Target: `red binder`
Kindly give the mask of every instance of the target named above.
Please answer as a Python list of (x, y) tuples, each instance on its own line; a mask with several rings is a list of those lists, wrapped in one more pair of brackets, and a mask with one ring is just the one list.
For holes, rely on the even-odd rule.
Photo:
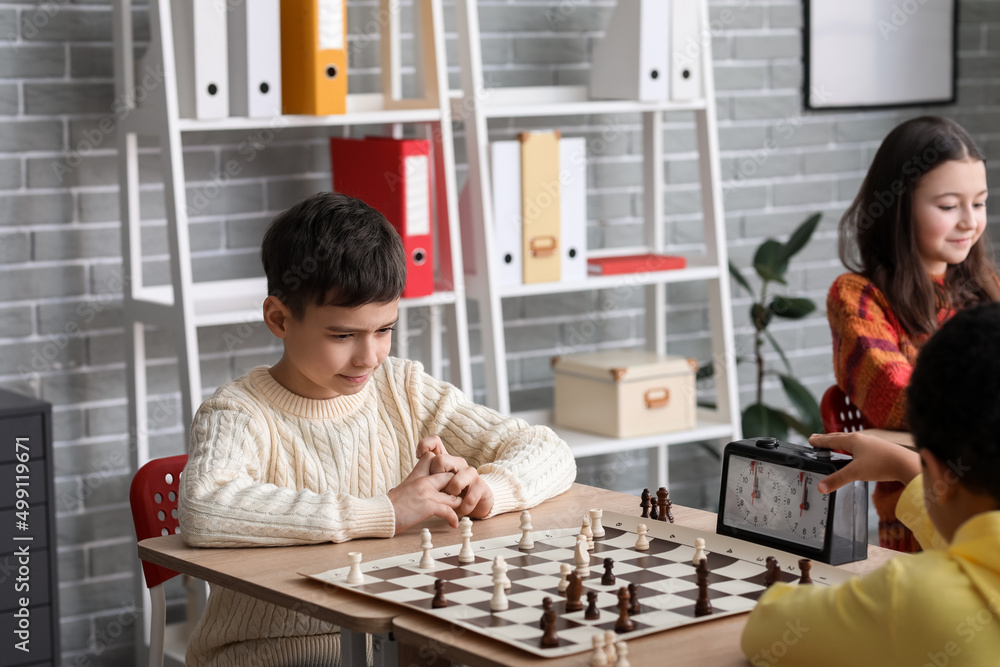
[(680, 269), (685, 268), (687, 260), (683, 257), (652, 254), (637, 255), (614, 257), (588, 258), (588, 274), (593, 275), (612, 275), (643, 272), (651, 272)]
[(429, 141), (423, 140), (409, 140), (384, 137), (368, 137), (364, 139), (330, 138), (330, 149), (334, 191), (361, 199), (384, 215), (401, 236), (406, 254), (407, 281), (402, 296), (408, 298), (431, 295), (434, 291), (433, 240), (431, 229), (433, 198)]

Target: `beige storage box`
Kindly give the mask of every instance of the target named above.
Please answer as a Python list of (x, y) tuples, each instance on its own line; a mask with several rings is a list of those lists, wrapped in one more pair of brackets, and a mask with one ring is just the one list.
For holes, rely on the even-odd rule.
[(666, 356), (644, 351), (610, 351), (559, 356), (552, 359), (555, 382), (555, 399), (554, 418), (557, 425), (608, 436), (623, 438), (684, 430), (694, 428), (696, 403), (695, 386), (696, 360), (676, 356)]

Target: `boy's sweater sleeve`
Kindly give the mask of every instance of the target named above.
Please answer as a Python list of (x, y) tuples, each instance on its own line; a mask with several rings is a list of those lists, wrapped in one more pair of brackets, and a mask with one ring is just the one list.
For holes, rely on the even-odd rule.
[(396, 369), (405, 376), (402, 383), (393, 382), (393, 386), (405, 386), (413, 418), (414, 437), (416, 441), (428, 436), (439, 435), (449, 453), (465, 458), (470, 465), (476, 468), (493, 492), (494, 504), (489, 516), (532, 507), (569, 489), (576, 477), (576, 465), (568, 445), (547, 427), (529, 425), (526, 421), (506, 416), (471, 401), (456, 387), (424, 373), (419, 362), (410, 362)]
[(753, 665), (808, 665), (815, 667), (826, 665), (893, 665), (893, 649), (897, 641), (894, 622), (895, 608), (894, 592), (898, 575), (896, 562), (892, 561), (870, 574), (833, 587), (792, 585), (778, 582), (764, 593), (749, 616), (741, 638), (741, 649)]
[(330, 492), (299, 491), (265, 482), (259, 452), (265, 450), (265, 440), (271, 437), (266, 423), (237, 401), (215, 397), (202, 405), (193, 420), (189, 460), (182, 474), (179, 498), (179, 521), (183, 538), (190, 546), (221, 547), (297, 545), (330, 541), (339, 542), (361, 537), (392, 537), (395, 527), (394, 510), (386, 494), (365, 498)]
[(827, 301), (827, 313), (833, 340), (834, 369), (837, 382), (874, 428), (905, 428), (906, 388), (909, 384), (913, 369), (908, 357), (899, 349), (899, 335), (893, 325), (895, 318), (884, 306), (884, 299), (871, 282), (856, 274), (846, 274), (837, 278), (830, 290)]

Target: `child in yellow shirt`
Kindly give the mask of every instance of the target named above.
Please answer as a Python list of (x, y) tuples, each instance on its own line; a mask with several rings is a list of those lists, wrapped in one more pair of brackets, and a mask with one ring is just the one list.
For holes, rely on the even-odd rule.
[(749, 618), (742, 637), (742, 649), (753, 665), (807, 665), (811, 667), (861, 665), (928, 667), (1000, 665), (1000, 392), (1000, 304), (991, 304), (958, 313), (922, 347), (908, 390), (908, 422), (917, 447), (916, 452), (863, 433), (814, 435), (809, 442), (816, 447), (843, 449), (852, 452), (855, 461), (819, 483), (820, 492), (827, 493), (855, 480), (898, 481), (907, 485), (897, 508), (897, 517), (911, 529), (925, 551), (912, 556), (899, 556), (874, 572), (834, 588), (776, 584), (762, 596)]

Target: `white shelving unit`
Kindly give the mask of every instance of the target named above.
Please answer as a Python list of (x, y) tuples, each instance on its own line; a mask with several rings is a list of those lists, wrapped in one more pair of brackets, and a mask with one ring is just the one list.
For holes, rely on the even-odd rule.
[[(668, 474), (667, 447), (672, 444), (741, 437), (740, 420), (722, 196), (713, 73), (710, 44), (701, 46), (698, 57), (702, 72), (703, 98), (688, 102), (644, 102), (589, 99), (587, 87), (578, 86), (484, 88), (477, 0), (456, 0), (463, 95), (452, 100), (455, 117), (463, 119), (469, 168), (469, 192), (473, 225), (480, 233), (475, 238), (475, 264), (478, 274), (466, 277), (469, 295), (478, 301), (482, 327), (487, 403), (502, 412), (510, 413), (502, 300), (506, 298), (613, 288), (625, 284), (644, 286), (646, 309), (646, 338), (648, 350), (663, 354), (666, 350), (666, 284), (701, 281), (708, 284), (710, 323), (717, 398), (716, 410), (699, 410), (694, 430), (639, 438), (613, 439), (554, 426), (549, 410), (518, 413), (531, 423), (551, 425), (579, 457), (656, 447), (658, 480), (666, 482)], [(601, 114), (641, 114), (643, 128), (644, 246), (640, 248), (589, 251), (591, 256), (621, 255), (642, 252), (662, 252), (665, 247), (663, 220), (663, 113), (669, 111), (691, 111), (694, 115), (698, 150), (705, 253), (700, 257), (690, 257), (684, 270), (592, 277), (579, 281), (498, 286), (495, 279), (498, 257), (495, 248), (487, 121), (492, 118), (562, 117)], [(698, 0), (702, 26), (709, 26), (706, 0)]]
[[(133, 471), (149, 459), (145, 335), (146, 327), (157, 327), (172, 333), (176, 339), (181, 393), (182, 424), (189, 425), (203, 397), (197, 331), (204, 327), (262, 321), (262, 303), (267, 294), (265, 278), (193, 283), (183, 157), (184, 138), (203, 132), (261, 130), (271, 127), (276, 118), (235, 118), (200, 120), (179, 117), (177, 82), (170, 0), (149, 0), (150, 46), (141, 62), (135, 62), (131, 0), (114, 0), (114, 52), (117, 99), (129, 105), (118, 124), (121, 233), (124, 278), (123, 311), (131, 461)], [(427, 307), (429, 335), (425, 337), (430, 374), (442, 377), (443, 317), (448, 316), (450, 381), (472, 395), (467, 319), (455, 177), (451, 108), (448, 94), (443, 15), (440, 0), (423, 0), (414, 7), (418, 98), (402, 99), (398, 2), (381, 0), (381, 19), (382, 94), (348, 94), (346, 114), (334, 116), (280, 116), (281, 127), (316, 128), (319, 137), (325, 128), (344, 128), (351, 125), (382, 125), (397, 137), (405, 124), (416, 124), (421, 137), (439, 136), (445, 177), (446, 206), (450, 233), (453, 284), (427, 297), (401, 300), (395, 354), (408, 357), (406, 310)], [(154, 137), (159, 143), (163, 180), (170, 277), (169, 285), (149, 286), (143, 285), (139, 196), (139, 136)], [(148, 65), (162, 72), (163, 84), (144, 91), (136, 104), (136, 72), (143, 73)], [(137, 598), (146, 598), (144, 618), (149, 619), (148, 596), (137, 564), (135, 588)], [(137, 638), (137, 664), (145, 664), (148, 626)], [(363, 636), (345, 639), (345, 653), (364, 649)], [(173, 627), (167, 636), (179, 635)]]

